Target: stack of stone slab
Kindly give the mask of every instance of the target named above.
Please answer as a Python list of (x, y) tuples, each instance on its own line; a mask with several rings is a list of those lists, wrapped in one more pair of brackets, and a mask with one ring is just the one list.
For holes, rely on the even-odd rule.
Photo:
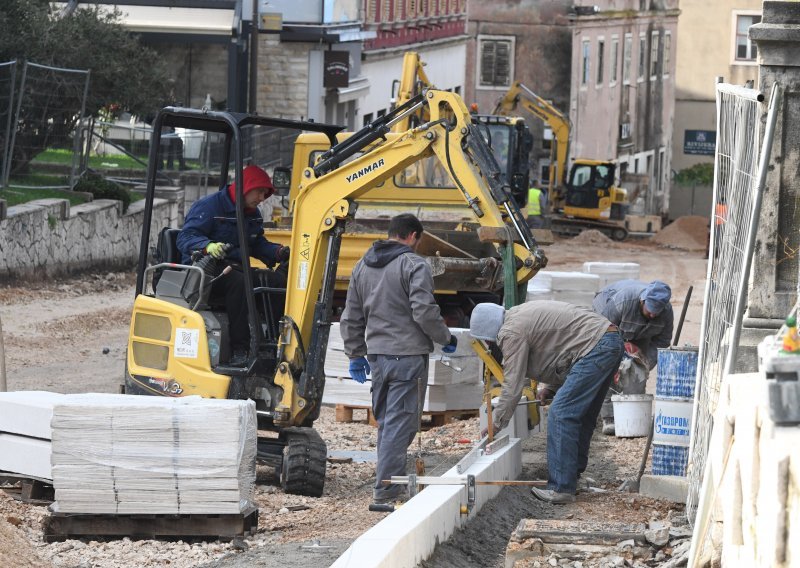
[(599, 288), (600, 277), (595, 274), (588, 274), (581, 272), (540, 271), (528, 284), (526, 301), (551, 300), (560, 301), (579, 306), (590, 307), (593, 299)]
[[(483, 390), (482, 376), (483, 372), (483, 364), (470, 346), (471, 337), (467, 328), (450, 328), (452, 334), (458, 338), (458, 349), (451, 355), (443, 356), (439, 345), (430, 356), (427, 388), (424, 408), (426, 412), (476, 409), (480, 407)], [(323, 396), (323, 404), (340, 404), (352, 406), (371, 406), (370, 383), (359, 384), (349, 378), (349, 360), (345, 353), (338, 322), (331, 325), (325, 363), (326, 384)]]
[(255, 482), (256, 430), (255, 404), (251, 401), (214, 400), (197, 397), (169, 398), (119, 395), (87, 394), (67, 396), (54, 405), (52, 413), (52, 476), (56, 502), (52, 508), (59, 513), (103, 514), (237, 514), (252, 506)]
[(51, 476), (51, 428), (52, 407), (66, 395), (56, 393), (35, 391), (0, 392), (0, 471), (49, 480)]
[(628, 279), (638, 280), (640, 276), (640, 264), (632, 262), (585, 262), (583, 265), (583, 273), (592, 274), (599, 276), (599, 289), (603, 288), (609, 284)]

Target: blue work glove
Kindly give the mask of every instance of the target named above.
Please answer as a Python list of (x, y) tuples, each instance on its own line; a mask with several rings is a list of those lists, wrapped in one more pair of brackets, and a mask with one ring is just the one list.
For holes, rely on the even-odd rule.
[(349, 368), (350, 376), (357, 382), (362, 384), (366, 382), (367, 378), (366, 375), (372, 372), (369, 364), (365, 357), (361, 356), (350, 360)]
[(442, 347), (442, 352), (446, 354), (451, 354), (456, 351), (458, 342), (456, 336), (452, 335), (448, 344)]

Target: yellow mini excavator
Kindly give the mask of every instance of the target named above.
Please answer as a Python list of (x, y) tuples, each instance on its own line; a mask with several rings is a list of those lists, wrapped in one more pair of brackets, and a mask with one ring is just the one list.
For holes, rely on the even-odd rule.
[(549, 191), (550, 227), (553, 232), (562, 235), (575, 235), (586, 229), (597, 229), (617, 241), (624, 240), (628, 234), (624, 221), (628, 204), (627, 191), (615, 185), (616, 165), (612, 161), (575, 158), (567, 177), (567, 165), (571, 125), (568, 117), (530, 89), (517, 80), (496, 106), (495, 113), (499, 115), (514, 115), (520, 106), (545, 122), (553, 132), (554, 142), (552, 146), (549, 173)]
[[(258, 440), (258, 458), (277, 469), (284, 491), (315, 496), (323, 494), (326, 463), (326, 444), (312, 427), (320, 412), (325, 381), (324, 366), (340, 247), (346, 224), (352, 221), (361, 196), (414, 163), (433, 156), (462, 197), (464, 204), (488, 235), (486, 243), (494, 251), (492, 260), (456, 258), (450, 263), (445, 255), (431, 259), (439, 272), (475, 264), (479, 272), (496, 271), (502, 276), (487, 274), (480, 281), (490, 288), (504, 287), (506, 302), (513, 302), (524, 285), (547, 261), (527, 226), (494, 157), (459, 95), (429, 89), (337, 144), (337, 127), (232, 113), (167, 107), (157, 115), (152, 136), (136, 293), (130, 327), (124, 391), (130, 394), (248, 399), (256, 402), (259, 429), (269, 432)], [(242, 251), (241, 269), (244, 277), (251, 334), (250, 357), (240, 368), (224, 362), (229, 350), (224, 307), (212, 305), (204, 293), (211, 278), (198, 265), (183, 265), (175, 248), (176, 229), (153, 230), (156, 168), (161, 131), (165, 127), (177, 127), (215, 133), (225, 139), (220, 177), (223, 186), (227, 185), (230, 162), (236, 184), (236, 218)], [(292, 199), (291, 255), (286, 289), (273, 287), (249, 261), (241, 187), (248, 126), (273, 126), (320, 132), (328, 137), (332, 146), (304, 171)], [(424, 108), (426, 121), (399, 134), (387, 137), (393, 123)], [(276, 296), (284, 309), (278, 324), (271, 320)], [(160, 257), (155, 260), (147, 253), (158, 232)]]

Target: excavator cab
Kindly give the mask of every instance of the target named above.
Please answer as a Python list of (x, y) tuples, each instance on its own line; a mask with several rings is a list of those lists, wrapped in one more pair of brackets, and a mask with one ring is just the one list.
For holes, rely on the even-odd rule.
[[(273, 431), (276, 435), (259, 439), (259, 460), (278, 468), (285, 491), (318, 496), (323, 491), (325, 466), (325, 444), (310, 426), (312, 420), (304, 420), (290, 428), (276, 425), (274, 408), (283, 395), (283, 389), (272, 380), (280, 360), (279, 321), (286, 297), (285, 275), (281, 286), (280, 269), (270, 270), (248, 255), (247, 224), (242, 207), (242, 173), (247, 157), (273, 170), (277, 193), (285, 192), (289, 183), (282, 177), (278, 149), (262, 154), (257, 146), (263, 140), (292, 139), (304, 131), (321, 132), (333, 143), (340, 127), (316, 123), (267, 118), (235, 113), (168, 107), (157, 115), (151, 141), (135, 298), (129, 334), (124, 390), (126, 394), (178, 397), (196, 395), (211, 398), (249, 399), (255, 401), (259, 428)], [(224, 188), (235, 180), (237, 192), (236, 222), (242, 254), (241, 263), (213, 269), (210, 256), (197, 256), (196, 261), (184, 264), (175, 241), (180, 229), (156, 196), (158, 150), (162, 133), (167, 128), (184, 128), (203, 133), (208, 153), (218, 169), (210, 174), (214, 185)], [(251, 336), (248, 361), (231, 365), (227, 313), (224, 305), (210, 300), (208, 294), (213, 278), (226, 278), (231, 270), (240, 271), (245, 282), (244, 290)], [(304, 454), (323, 457), (303, 477), (292, 471)]]
[(530, 185), (529, 180), (529, 158), (533, 145), (533, 137), (524, 119), (517, 117), (475, 114), (473, 118), (480, 126), (488, 145), (491, 147), (502, 172), (506, 175), (511, 193), (520, 208), (525, 208)]
[(564, 212), (566, 216), (586, 219), (609, 220), (624, 220), (627, 200), (627, 191), (615, 185), (616, 166), (613, 162), (578, 159), (573, 163), (568, 179)]

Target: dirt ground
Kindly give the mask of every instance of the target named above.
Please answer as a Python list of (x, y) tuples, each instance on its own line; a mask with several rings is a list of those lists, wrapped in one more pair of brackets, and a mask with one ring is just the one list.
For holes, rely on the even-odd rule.
[[(271, 468), (260, 468), (257, 498), (260, 508), (259, 533), (239, 543), (196, 543), (117, 540), (102, 542), (73, 540), (49, 545), (42, 542), (40, 525), (47, 509), (18, 503), (0, 491), (0, 563), (4, 566), (256, 566), (327, 566), (359, 535), (386, 515), (367, 512), (375, 466), (368, 463), (329, 464), (324, 496), (318, 499), (285, 495), (277, 489)], [(65, 393), (90, 392), (117, 392), (122, 379), (130, 310), (133, 299), (134, 277), (132, 273), (93, 274), (64, 281), (27, 283), (23, 286), (0, 286), (0, 320), (4, 336), (8, 390), (46, 390)], [(509, 535), (521, 517), (623, 520), (661, 518), (674, 506), (611, 490), (636, 472), (645, 440), (598, 437), (593, 442), (588, 474), (609, 492), (581, 494), (575, 504), (556, 508), (536, 503), (525, 490), (509, 487), (480, 517), (489, 525), (471, 524), (445, 544), (425, 566), (502, 566), (502, 554)], [(687, 251), (639, 241), (616, 243), (601, 239), (586, 243), (579, 237), (546, 247), (550, 270), (580, 270), (584, 261), (639, 262), (642, 280), (662, 279), (672, 286), (676, 321), (688, 286), (695, 286), (680, 343), (698, 344), (706, 265), (702, 251)], [(469, 448), (463, 441), (478, 438), (477, 418), (431, 430), (422, 435), (427, 471), (444, 472)], [(331, 450), (375, 451), (375, 429), (363, 423), (343, 424), (334, 422), (332, 409), (325, 409), (316, 425)], [(525, 442), (523, 478), (546, 477), (543, 435), (535, 435)]]

